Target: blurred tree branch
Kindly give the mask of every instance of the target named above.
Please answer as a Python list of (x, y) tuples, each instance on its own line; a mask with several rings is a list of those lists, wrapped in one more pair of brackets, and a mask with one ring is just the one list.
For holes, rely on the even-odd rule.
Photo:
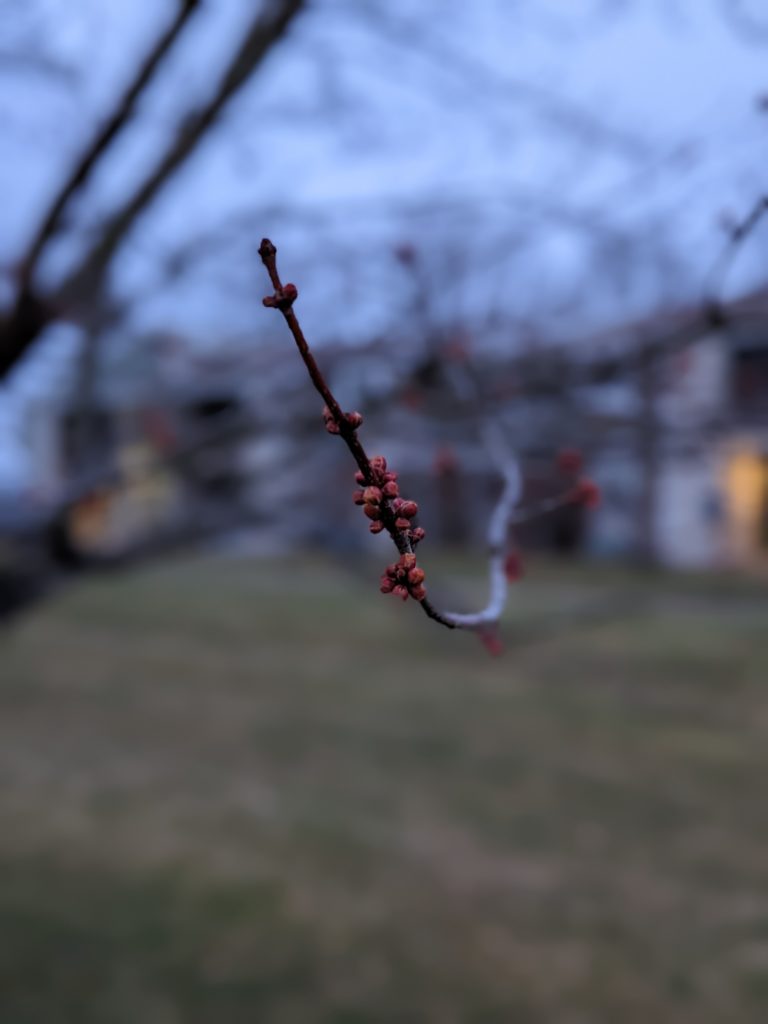
[(160, 190), (188, 159), (229, 102), (249, 79), (271, 49), (282, 37), (293, 19), (303, 8), (305, 0), (270, 0), (266, 8), (253, 16), (213, 95), (181, 122), (175, 136), (141, 185), (103, 225), (95, 241), (78, 265), (50, 295), (38, 295), (32, 280), (32, 274), (69, 201), (91, 174), (130, 115), (136, 100), (153, 76), (189, 17), (197, 7), (199, 0), (185, 0), (174, 21), (160, 38), (102, 132), (82, 157), (73, 174), (60, 192), (43, 221), (27, 256), (23, 259), (16, 301), (10, 313), (0, 326), (0, 380), (4, 377), (33, 344), (46, 325), (59, 316), (78, 317), (102, 284), (112, 261), (136, 221), (151, 203)]
[(27, 252), (21, 262), (19, 285), (21, 292), (29, 289), (41, 254), (49, 239), (56, 233), (66, 208), (77, 193), (87, 182), (93, 170), (119, 132), (134, 114), (138, 99), (150, 83), (192, 14), (199, 8), (199, 0), (181, 0), (175, 17), (157, 40), (138, 68), (135, 76), (124, 93), (119, 98), (111, 114), (76, 162), (70, 176), (66, 179), (47, 212), (44, 216)]
[(754, 9), (750, 10), (748, 4), (745, 0), (720, 0), (720, 5), (726, 24), (745, 41), (752, 45), (764, 46), (768, 44), (768, 21), (763, 0), (756, 0), (755, 7), (759, 6), (759, 11)]
[(391, 6), (365, 9), (365, 17), (373, 19), (380, 34), (396, 43), (399, 48), (407, 46), (446, 75), (457, 77), (465, 89), (469, 87), (474, 91), (487, 111), (489, 95), (497, 94), (532, 107), (564, 133), (580, 137), (593, 145), (602, 145), (632, 160), (648, 155), (650, 147), (638, 133), (609, 125), (591, 112), (548, 88), (507, 72), (499, 74), (481, 60), (474, 58), (466, 46), (460, 50), (449, 45), (432, 22), (430, 35), (426, 39), (418, 24), (393, 14)]

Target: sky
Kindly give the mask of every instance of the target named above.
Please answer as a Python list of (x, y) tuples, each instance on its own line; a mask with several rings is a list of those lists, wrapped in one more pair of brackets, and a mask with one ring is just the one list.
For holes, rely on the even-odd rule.
[[(139, 225), (115, 266), (113, 290), (130, 308), (127, 331), (174, 330), (204, 348), (227, 334), (259, 332), (261, 283), (255, 249), (263, 233), (272, 236), (302, 290), (302, 309), (317, 341), (363, 342), (393, 327), (393, 289), (404, 288), (390, 254), (404, 240), (422, 249), (433, 267), (467, 238), (471, 266), (451, 265), (462, 280), (446, 290), (443, 316), (455, 316), (459, 297), (466, 308), (499, 307), (556, 335), (577, 334), (698, 297), (723, 241), (723, 219), (741, 217), (768, 186), (768, 116), (757, 101), (768, 93), (768, 46), (757, 31), (742, 32), (724, 13), (728, 0), (443, 0), (373, 2), (315, 0)], [(31, 0), (21, 13), (11, 0), (0, 1), (0, 189), (5, 198), (0, 242), (1, 302), (11, 295), (8, 274), (54, 189), (152, 40), (172, 15), (173, 3), (156, 0)], [(253, 5), (251, 0), (217, 0), (202, 6), (128, 129), (92, 180), (42, 267), (42, 281), (55, 282), (88, 243), (93, 229), (161, 150), (180, 115), (207, 96)], [(76, 329), (58, 326), (0, 391), (0, 486), (15, 486), (32, 472), (24, 456), (24, 423), (29, 404), (60, 393), (78, 338)], [(727, 283), (734, 294), (762, 281), (768, 253), (768, 231), (762, 230), (744, 250)], [(199, 254), (189, 272), (170, 284), (158, 275), (169, 255), (189, 247)], [(739, 9), (760, 20), (761, 0), (744, 0)]]

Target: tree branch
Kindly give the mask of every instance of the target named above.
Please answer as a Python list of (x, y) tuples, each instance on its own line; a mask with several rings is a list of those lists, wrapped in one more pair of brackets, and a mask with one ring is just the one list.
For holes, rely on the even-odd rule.
[[(502, 491), (490, 518), (487, 533), (489, 596), (487, 604), (475, 613), (444, 612), (445, 617), (459, 627), (478, 630), (492, 653), (499, 650), (496, 630), (507, 602), (509, 585), (520, 573), (519, 561), (510, 542), (510, 532), (513, 526), (539, 518), (570, 504), (596, 505), (599, 495), (595, 485), (585, 479), (574, 481), (581, 468), (581, 456), (575, 451), (562, 452), (558, 459), (558, 466), (565, 475), (574, 478), (571, 485), (557, 495), (520, 507), (523, 489), (523, 481), (518, 456), (509, 443), (498, 419), (483, 411), (481, 422), (481, 436), (488, 455), (503, 481)], [(454, 360), (446, 369), (457, 398), (468, 406), (484, 409), (483, 397), (477, 382), (465, 364)]]
[(276, 308), (282, 313), (315, 388), (325, 402), (323, 413), (326, 429), (342, 438), (358, 466), (356, 481), (366, 489), (355, 493), (355, 502), (362, 505), (366, 514), (372, 521), (369, 528), (375, 534), (387, 530), (401, 557), (399, 565), (387, 567), (392, 573), (382, 578), (382, 589), (404, 599), (410, 596), (417, 600), (427, 616), (450, 629), (455, 626), (428, 601), (423, 583), (424, 573), (417, 567), (414, 549), (423, 538), (424, 531), (410, 523), (418, 511), (417, 503), (400, 499), (396, 473), (388, 470), (384, 456), (369, 457), (357, 435), (357, 430), (362, 423), (362, 417), (358, 412), (345, 413), (333, 394), (314, 358), (292, 307), (299, 293), (295, 285), (281, 282), (276, 263), (276, 248), (269, 239), (263, 239), (259, 252), (275, 292), (263, 300), (265, 306)]
[(184, 118), (175, 136), (153, 170), (134, 194), (105, 224), (94, 246), (81, 264), (63, 285), (60, 303), (79, 303), (102, 278), (117, 249), (138, 218), (150, 204), (167, 181), (188, 159), (205, 133), (214, 125), (228, 103), (245, 84), (273, 46), (282, 36), (295, 16), (304, 6), (305, 0), (281, 0), (270, 5), (270, 12), (255, 17), (225, 72), (212, 98), (198, 109)]
[(48, 241), (57, 231), (62, 215), (72, 199), (88, 180), (94, 167), (102, 157), (117, 135), (133, 115), (137, 101), (152, 79), (161, 63), (174, 44), (190, 17), (199, 8), (199, 0), (181, 0), (175, 17), (158, 39), (139, 67), (137, 73), (125, 92), (119, 99), (111, 115), (84, 150), (43, 218), (21, 266), (20, 282), (22, 290), (28, 288), (41, 254)]
[[(470, 630), (479, 633), (491, 651), (499, 653), (495, 630), (505, 605), (510, 571), (507, 548), (509, 528), (521, 495), (521, 477), (516, 457), (509, 450), (498, 424), (489, 421), (484, 428), (485, 441), (503, 476), (504, 488), (490, 521), (488, 535), (491, 592), (489, 602), (480, 612), (470, 614), (440, 611), (427, 599), (423, 570), (416, 564), (415, 549), (426, 533), (410, 521), (419, 513), (416, 502), (401, 499), (397, 485), (397, 474), (388, 470), (384, 456), (369, 457), (356, 433), (363, 421), (359, 412), (345, 413), (333, 394), (311, 352), (293, 307), (299, 292), (294, 284), (282, 282), (277, 268), (275, 247), (269, 239), (263, 239), (258, 251), (275, 291), (262, 300), (265, 306), (279, 310), (284, 318), (314, 387), (325, 403), (323, 414), (326, 430), (341, 437), (358, 465), (356, 480), (365, 489), (354, 493), (354, 499), (372, 521), (369, 528), (374, 534), (387, 530), (400, 555), (399, 562), (387, 567), (381, 581), (381, 590), (407, 600), (409, 596), (418, 602), (427, 616), (446, 627)], [(597, 489), (589, 481), (581, 481), (567, 492), (567, 500), (588, 503), (596, 499)]]
[[(33, 345), (43, 328), (54, 318), (54, 310), (65, 310), (71, 314), (84, 306), (102, 282), (117, 251), (140, 215), (146, 210), (162, 187), (193, 153), (201, 139), (217, 120), (227, 104), (246, 82), (303, 7), (306, 0), (273, 0), (265, 14), (262, 10), (254, 16), (239, 47), (232, 57), (212, 98), (183, 120), (177, 133), (148, 176), (137, 190), (105, 224), (93, 245), (78, 265), (49, 299), (43, 299), (34, 294), (30, 285), (20, 289), (15, 308), (0, 329), (0, 381)], [(187, 6), (194, 6), (199, 0), (190, 0)]]
[(728, 238), (726, 245), (713, 266), (708, 277), (704, 302), (709, 315), (716, 320), (724, 319), (723, 296), (727, 276), (741, 248), (763, 219), (768, 213), (768, 194), (759, 197), (741, 220), (727, 226)]

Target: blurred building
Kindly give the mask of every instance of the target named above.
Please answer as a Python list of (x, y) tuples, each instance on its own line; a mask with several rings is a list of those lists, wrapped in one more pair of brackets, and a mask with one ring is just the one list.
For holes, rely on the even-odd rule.
[(488, 414), (501, 421), (522, 462), (526, 483), (525, 501), (548, 496), (563, 486), (553, 469), (553, 453), (566, 444), (584, 449), (590, 474), (598, 480), (604, 497), (601, 508), (585, 517), (576, 510), (564, 509), (520, 531), (523, 542), (563, 551), (585, 549), (604, 557), (636, 558), (682, 568), (768, 567), (768, 293), (764, 290), (745, 298), (734, 324), (703, 330), (700, 309), (669, 309), (580, 343), (578, 352), (529, 351), (508, 356), (491, 352), (471, 360), (477, 393), (483, 397), (474, 410), (460, 407), (442, 376), (450, 344), (423, 358), (411, 375), (398, 383), (399, 404), (389, 406), (382, 422), (377, 422), (384, 449), (412, 483), (428, 522), (443, 542), (479, 543), (499, 484), (478, 437), (478, 418)]
[(594, 520), (592, 546), (607, 553), (635, 551), (664, 564), (697, 567), (768, 565), (768, 331), (767, 292), (759, 292), (745, 301), (756, 313), (709, 331), (689, 326), (697, 320), (694, 309), (664, 312), (623, 332), (623, 345), (639, 337), (662, 338), (668, 353), (626, 375), (620, 384), (610, 383), (590, 390), (597, 433), (593, 432), (597, 476), (603, 481), (606, 501)]
[[(605, 497), (597, 513), (564, 508), (520, 529), (523, 545), (695, 567), (768, 564), (768, 314), (700, 336), (689, 311), (666, 311), (581, 344), (577, 355), (493, 350), (471, 355), (472, 386), (483, 399), (459, 400), (452, 375), (462, 356), (450, 338), (401, 345), (384, 338), (359, 348), (332, 346), (322, 350), (322, 365), (343, 405), (365, 411), (364, 440), (371, 454), (384, 452), (400, 473), (404, 492), (418, 499), (432, 542), (444, 545), (479, 545), (501, 484), (480, 439), (479, 419), (491, 415), (502, 425), (524, 467), (525, 501), (537, 501), (563, 489), (552, 456), (564, 444), (581, 447)], [(29, 415), (30, 457), (36, 468), (38, 497), (67, 509), (72, 539), (85, 550), (117, 553), (137, 545), (249, 529), (269, 549), (315, 543), (347, 550), (370, 541), (350, 500), (353, 472), (346, 452), (320, 429), (319, 404), (300, 362), (287, 347), (246, 339), (216, 344), (201, 353), (179, 338), (156, 336), (126, 345), (127, 360), (107, 363), (85, 398), (80, 390)], [(643, 339), (661, 336), (666, 347), (646, 364), (630, 365)], [(608, 353), (615, 362), (613, 374), (589, 373)]]

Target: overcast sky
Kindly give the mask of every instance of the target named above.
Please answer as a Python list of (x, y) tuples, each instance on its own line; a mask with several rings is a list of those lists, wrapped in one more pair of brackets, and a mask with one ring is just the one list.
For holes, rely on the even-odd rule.
[[(302, 289), (303, 312), (318, 337), (368, 340), (392, 315), (382, 297), (391, 270), (385, 259), (399, 240), (449, 240), (470, 229), (478, 238), (478, 267), (486, 280), (504, 252), (513, 260), (500, 279), (513, 309), (544, 322), (574, 292), (584, 296), (578, 330), (649, 311), (663, 302), (695, 299), (722, 242), (722, 215), (741, 216), (768, 186), (768, 117), (757, 101), (768, 93), (768, 45), (759, 30), (768, 26), (764, 0), (730, 4), (749, 24), (725, 16), (726, 0), (501, 0), (353, 3), (349, 0), (316, 0), (234, 103), (199, 151), (141, 221), (114, 269), (117, 295), (135, 296), (130, 323), (137, 328), (170, 328), (205, 339), (250, 329), (260, 313), (254, 246), (263, 232), (272, 235)], [(0, 60), (0, 120), (4, 152), (0, 172), (3, 207), (0, 262), (12, 266), (58, 182), (150, 42), (171, 16), (174, 4), (153, 0), (37, 0), (24, 7), (0, 1), (0, 53), (20, 58)], [(87, 189), (70, 226), (42, 268), (53, 281), (87, 242), (89, 232), (161, 149), (181, 113), (208, 94), (254, 0), (208, 0), (131, 125)], [(24, 462), (13, 429), (29, 394), (55, 388), (70, 345), (66, 340), (42, 345), (0, 396), (0, 427), (9, 440), (0, 451), (0, 478), (18, 478)], [(631, 273), (585, 288), (594, 254), (594, 223), (603, 223), (634, 248)], [(211, 235), (210, 253), (172, 287), (156, 288), (158, 264), (180, 245)], [(741, 257), (728, 286), (736, 292), (758, 282), (766, 264), (768, 233), (763, 230)], [(339, 322), (332, 301), (342, 288), (352, 298)], [(330, 238), (340, 254), (335, 269), (325, 255)]]

